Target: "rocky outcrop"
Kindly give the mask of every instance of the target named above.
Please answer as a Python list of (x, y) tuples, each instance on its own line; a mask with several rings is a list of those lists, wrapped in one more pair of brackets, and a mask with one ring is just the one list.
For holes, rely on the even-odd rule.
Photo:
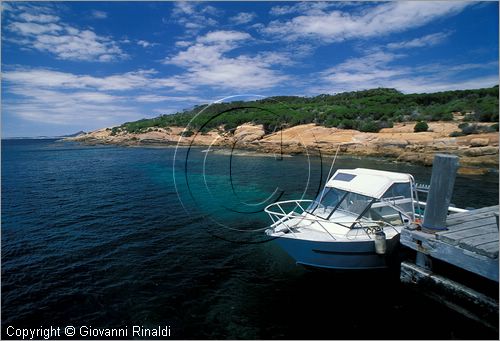
[(245, 144), (249, 143), (254, 142), (261, 139), (265, 135), (265, 131), (263, 125), (256, 125), (247, 123), (237, 127), (234, 133), (233, 137), (235, 141)]
[(470, 140), (470, 146), (473, 147), (481, 147), (488, 146), (489, 142), (489, 139), (487, 138), (474, 138)]
[(472, 157), (488, 155), (498, 155), (499, 152), (498, 147), (489, 146), (481, 147), (472, 147), (472, 145), (471, 144), (471, 148), (463, 150), (463, 155)]

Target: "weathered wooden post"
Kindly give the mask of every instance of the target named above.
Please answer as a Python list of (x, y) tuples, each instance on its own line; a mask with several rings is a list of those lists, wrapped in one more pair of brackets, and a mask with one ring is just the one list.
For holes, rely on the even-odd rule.
[(454, 155), (436, 154), (434, 159), (429, 192), (427, 198), (427, 202), (425, 208), (424, 217), (422, 225), (423, 229), (433, 232), (442, 230), (446, 230), (446, 220), (455, 182), (456, 174), (458, 167), (458, 157)]

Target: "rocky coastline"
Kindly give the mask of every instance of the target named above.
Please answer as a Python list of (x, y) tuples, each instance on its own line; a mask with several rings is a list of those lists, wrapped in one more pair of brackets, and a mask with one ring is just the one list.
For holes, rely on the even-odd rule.
[[(335, 154), (338, 147), (340, 155), (383, 157), (398, 161), (431, 166), (435, 153), (445, 153), (457, 155), (460, 159), (460, 174), (480, 175), (490, 172), (498, 172), (499, 162), (499, 132), (491, 132), (451, 137), (452, 132), (459, 131), (458, 122), (429, 122), (429, 131), (416, 133), (412, 130), (416, 122), (396, 123), (393, 128), (386, 128), (377, 133), (368, 133), (345, 129), (329, 128), (312, 124), (299, 125), (277, 132), (266, 134), (263, 126), (247, 123), (239, 126), (232, 132), (226, 132), (222, 129), (214, 130), (204, 133), (189, 133), (183, 127), (149, 128), (144, 132), (133, 134), (126, 132), (114, 132), (109, 128), (100, 129), (92, 132), (64, 139), (68, 141), (74, 141), (86, 144), (107, 144), (131, 146), (189, 145), (224, 147), (250, 150), (265, 153), (301, 154), (314, 149), (320, 150), (323, 155)], [(481, 125), (491, 125), (486, 122)]]

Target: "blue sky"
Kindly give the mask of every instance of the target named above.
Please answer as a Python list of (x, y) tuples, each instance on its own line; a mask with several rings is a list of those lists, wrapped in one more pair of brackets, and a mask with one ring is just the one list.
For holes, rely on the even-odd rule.
[(229, 96), (252, 94), (265, 96), (284, 95), (315, 96), (321, 94), (390, 86), (406, 93), (488, 87), (498, 84), (498, 2), (416, 1), (412, 2), (77, 2), (2, 2), (2, 137), (56, 135), (117, 125), (127, 121), (167, 114)]

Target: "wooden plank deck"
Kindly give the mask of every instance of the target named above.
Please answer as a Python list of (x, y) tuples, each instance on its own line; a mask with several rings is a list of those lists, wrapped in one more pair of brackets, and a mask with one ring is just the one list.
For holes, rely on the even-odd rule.
[(457, 245), (465, 249), (494, 259), (498, 259), (499, 253), (498, 251), (499, 231), (494, 214), (499, 212), (499, 206), (496, 205), (466, 212), (454, 214), (449, 216), (446, 222), (446, 226), (449, 230), (436, 233), (436, 238), (446, 243), (453, 245)]
[(499, 231), (495, 215), (500, 210), (498, 205), (450, 215), (446, 221), (447, 230), (434, 233), (428, 233), (418, 230), (403, 229), (401, 233), (401, 243), (419, 252), (462, 268), (482, 276), (498, 282), (499, 278)]

